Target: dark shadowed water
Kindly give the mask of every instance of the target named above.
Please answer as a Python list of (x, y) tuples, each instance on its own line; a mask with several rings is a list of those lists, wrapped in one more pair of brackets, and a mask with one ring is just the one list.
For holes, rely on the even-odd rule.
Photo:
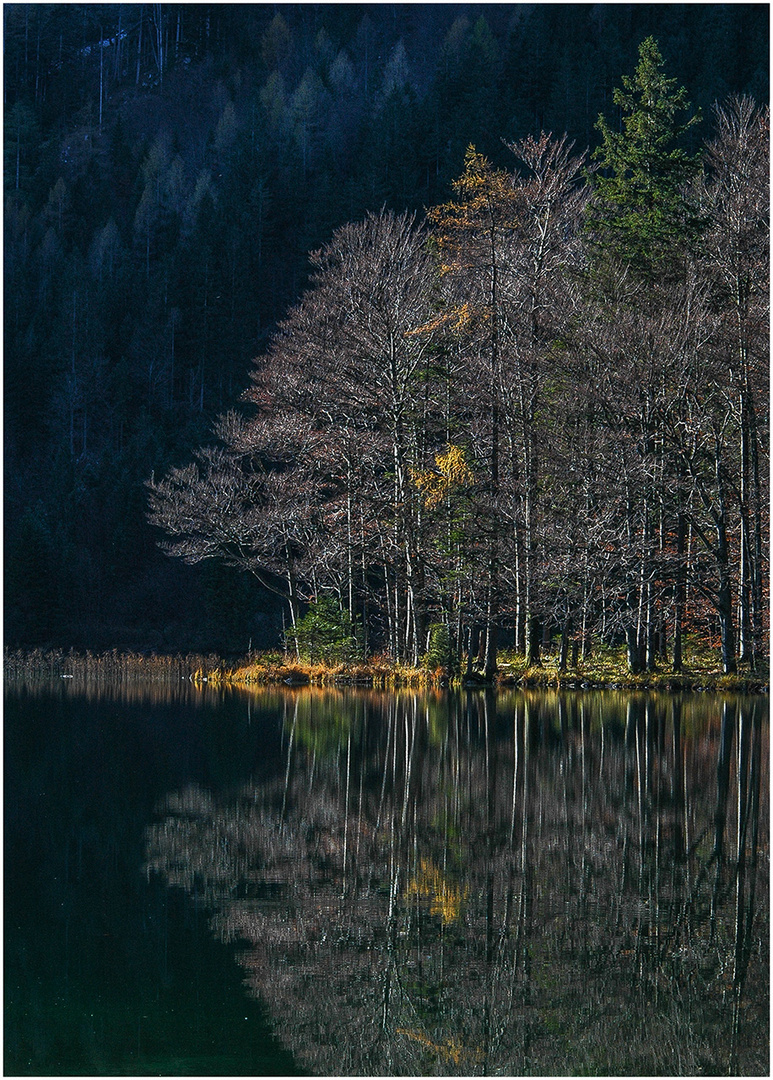
[(607, 693), (382, 693), (348, 690), (226, 691), (104, 684), (96, 688), (61, 680), (5, 688), (5, 1073), (32, 1075), (676, 1075), (767, 1074), (769, 1033), (768, 698)]

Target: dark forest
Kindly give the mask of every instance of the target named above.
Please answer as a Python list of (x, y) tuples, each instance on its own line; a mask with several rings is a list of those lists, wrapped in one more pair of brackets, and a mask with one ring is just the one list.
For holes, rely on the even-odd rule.
[[(449, 626), (458, 651), (475, 625), (499, 628), (499, 642), (534, 650), (536, 637), (590, 631), (628, 641), (638, 666), (676, 646), (673, 627), (718, 640), (727, 669), (761, 652), (765, 626), (767, 526), (765, 384), (767, 322), (758, 305), (728, 284), (729, 207), (717, 178), (768, 104), (768, 5), (319, 5), (5, 4), (4, 13), (5, 131), (4, 355), (5, 639), (7, 646), (237, 653), (274, 646), (312, 598), (332, 594), (353, 623), (361, 619), (375, 647), (418, 660), (438, 625)], [(626, 112), (615, 94), (651, 36), (695, 119), (680, 134), (681, 162), (700, 162), (705, 174), (689, 177), (700, 214), (699, 256), (686, 217), (679, 217), (680, 261), (641, 266), (641, 251), (623, 253), (645, 286), (646, 304), (630, 305), (622, 292), (608, 220), (589, 219), (578, 180), (593, 173), (595, 195), (614, 203), (612, 151)], [(356, 271), (375, 288), (372, 252), (394, 270), (404, 254), (422, 280), (401, 333), (416, 334), (407, 451), (370, 437), (367, 396), (381, 394), (366, 372), (311, 364), (335, 329), (343, 264), (364, 250)], [(506, 313), (526, 303), (520, 293), (479, 296), (460, 272), (462, 251), (480, 261), (473, 193), (485, 190), (489, 206), (539, 227), (534, 178), (562, 181), (559, 264), (577, 269), (543, 295), (528, 357), (532, 398), (507, 401), (485, 373), (506, 370)], [(193, 564), (165, 555), (158, 544), (175, 524), (169, 505), (196, 467), (220, 498), (249, 453), (336, 519), (282, 565), (276, 556), (239, 558), (229, 549), (177, 548)], [(324, 453), (345, 429), (350, 474), (320, 479), (316, 451), (304, 459), (302, 389), (332, 413)], [(644, 371), (627, 342), (655, 332), (681, 346)], [(693, 388), (678, 416), (665, 408), (670, 377)], [(584, 480), (609, 496), (609, 515), (589, 515)], [(395, 464), (385, 505), (368, 475), (384, 476), (383, 453)], [(741, 332), (749, 368), (727, 372)], [(438, 257), (451, 272), (435, 285), (429, 261)], [(581, 247), (583, 214), (598, 247)], [(296, 505), (293, 520), (311, 522), (313, 507)], [(742, 254), (767, 263), (757, 239)], [(514, 535), (506, 556), (490, 536)], [(497, 244), (509, 227), (489, 217)], [(362, 509), (382, 526), (365, 534)], [(609, 410), (638, 423), (636, 437)], [(364, 387), (356, 416), (350, 386)], [(575, 469), (577, 486), (558, 482)]]

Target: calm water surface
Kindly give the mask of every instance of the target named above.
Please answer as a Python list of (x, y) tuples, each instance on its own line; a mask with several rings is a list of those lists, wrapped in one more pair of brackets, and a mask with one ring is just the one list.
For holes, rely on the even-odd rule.
[(223, 691), (124, 685), (80, 686), (63, 680), (5, 688), (5, 1073), (34, 1075), (606, 1075), (767, 1075), (769, 1034), (768, 743), (767, 698), (606, 693), (381, 693), (351, 690)]

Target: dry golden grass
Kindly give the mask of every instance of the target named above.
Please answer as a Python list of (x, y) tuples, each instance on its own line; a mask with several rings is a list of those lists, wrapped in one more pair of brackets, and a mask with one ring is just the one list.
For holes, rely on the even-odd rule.
[[(439, 669), (434, 670), (397, 663), (383, 655), (371, 657), (367, 662), (326, 664), (297, 662), (278, 651), (251, 655), (242, 662), (230, 665), (217, 655), (147, 655), (114, 651), (99, 653), (36, 649), (30, 651), (4, 650), (4, 674), (6, 679), (74, 676), (91, 681), (132, 680), (140, 679), (155, 682), (189, 680), (198, 685), (358, 685), (381, 689), (420, 688), (466, 685), (466, 676)], [(753, 672), (743, 666), (736, 675), (723, 675), (716, 651), (692, 642), (686, 653), (683, 671), (675, 675), (665, 662), (655, 671), (633, 676), (627, 669), (625, 648), (595, 645), (591, 653), (574, 668), (559, 672), (557, 655), (544, 655), (541, 665), (529, 667), (523, 657), (507, 652), (500, 653), (496, 685), (559, 688), (605, 687), (639, 689), (686, 690), (698, 689), (749, 692), (768, 691), (769, 673), (767, 664)], [(480, 673), (473, 673), (473, 683), (483, 683)]]
[(293, 685), (360, 685), (389, 689), (409, 686), (420, 687), (434, 684), (434, 674), (426, 670), (390, 662), (381, 657), (377, 657), (368, 662), (328, 665), (321, 663), (311, 664), (287, 660), (273, 653), (252, 658), (250, 662), (229, 672), (227, 676), (229, 682), (239, 684), (264, 685), (282, 683)]

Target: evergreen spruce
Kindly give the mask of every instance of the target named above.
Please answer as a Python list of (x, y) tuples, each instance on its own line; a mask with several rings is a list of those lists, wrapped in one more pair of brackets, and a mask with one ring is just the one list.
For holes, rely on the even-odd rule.
[(621, 131), (615, 131), (602, 113), (596, 125), (603, 141), (594, 154), (602, 169), (591, 178), (595, 193), (588, 219), (597, 261), (603, 264), (611, 260), (628, 266), (637, 277), (649, 278), (673, 272), (683, 253), (701, 232), (701, 219), (685, 193), (688, 185), (700, 170), (699, 155), (690, 155), (681, 143), (686, 132), (701, 119), (699, 111), (682, 122), (677, 117), (691, 112), (684, 87), (676, 88), (676, 80), (665, 76), (662, 56), (654, 37), (647, 37), (639, 47), (639, 63), (633, 77), (622, 76), (623, 88), (614, 90), (613, 99), (622, 114)]

